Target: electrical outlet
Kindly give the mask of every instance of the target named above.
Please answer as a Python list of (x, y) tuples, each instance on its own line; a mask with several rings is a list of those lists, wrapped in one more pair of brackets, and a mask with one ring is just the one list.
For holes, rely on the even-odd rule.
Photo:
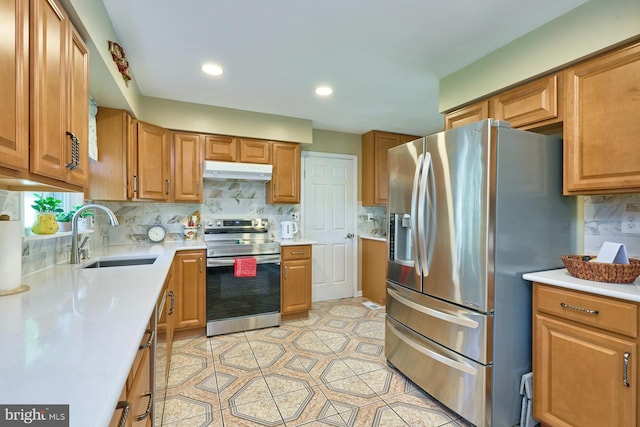
[(367, 221), (373, 221), (373, 214), (371, 213), (367, 213)]
[(296, 212), (292, 212), (294, 213), (291, 213), (291, 219), (294, 221), (299, 221), (300, 219), (300, 213)]
[(623, 233), (632, 234), (640, 234), (640, 212), (632, 212), (628, 211), (622, 214), (621, 229)]

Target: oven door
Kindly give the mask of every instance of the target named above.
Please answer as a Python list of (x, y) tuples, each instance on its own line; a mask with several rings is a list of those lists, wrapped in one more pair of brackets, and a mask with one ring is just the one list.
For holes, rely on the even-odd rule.
[(235, 257), (207, 258), (206, 298), (207, 302), (207, 322), (212, 321), (258, 315), (280, 313), (280, 254), (270, 255), (255, 256), (257, 264), (255, 277), (235, 277), (234, 272), (234, 265)]

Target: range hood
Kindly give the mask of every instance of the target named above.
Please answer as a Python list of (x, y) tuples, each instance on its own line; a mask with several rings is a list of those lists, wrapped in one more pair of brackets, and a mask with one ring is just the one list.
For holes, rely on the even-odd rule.
[(259, 182), (265, 183), (271, 180), (272, 174), (272, 165), (248, 163), (213, 161), (205, 161), (203, 175), (204, 179), (221, 180), (239, 180)]

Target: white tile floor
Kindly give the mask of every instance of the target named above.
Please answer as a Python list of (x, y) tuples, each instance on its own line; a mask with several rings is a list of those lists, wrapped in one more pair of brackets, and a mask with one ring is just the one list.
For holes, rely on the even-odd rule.
[(209, 426), (418, 426), (470, 426), (455, 414), (440, 405), (397, 371), (387, 365), (384, 355), (384, 309), (372, 309), (362, 304), (363, 298), (352, 298), (314, 304), (308, 319), (286, 322), (279, 327), (213, 337), (174, 341), (164, 417), (162, 427)]

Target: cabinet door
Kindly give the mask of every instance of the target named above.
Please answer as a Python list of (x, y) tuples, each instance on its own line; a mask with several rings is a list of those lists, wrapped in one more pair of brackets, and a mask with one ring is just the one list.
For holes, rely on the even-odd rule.
[(198, 202), (202, 201), (202, 142), (202, 138), (200, 134), (184, 133), (174, 133), (173, 138), (174, 170), (174, 201), (181, 201)]
[(492, 114), (495, 119), (508, 121), (512, 128), (527, 129), (550, 125), (562, 121), (562, 97), (561, 74), (555, 74), (531, 82), (497, 95), (491, 99)]
[[(89, 99), (89, 53), (86, 46), (75, 29), (71, 28), (69, 56), (69, 82), (68, 99), (69, 123), (67, 130), (75, 135), (78, 141), (77, 151), (76, 155), (78, 163), (76, 167), (69, 170), (66, 182), (87, 187), (89, 180), (88, 135)], [(71, 143), (67, 143), (67, 157), (71, 162), (73, 153)]]
[(375, 138), (374, 151), (375, 160), (374, 161), (375, 166), (374, 189), (374, 205), (385, 205), (388, 200), (388, 150), (401, 144), (399, 135), (387, 134), (376, 134)]
[(241, 162), (271, 164), (271, 143), (268, 141), (253, 139), (242, 138), (239, 140), (240, 148), (240, 156), (239, 161)]
[(31, 172), (53, 178), (63, 180), (67, 175), (66, 163), (70, 161), (67, 157), (67, 147), (72, 142), (65, 134), (68, 122), (67, 111), (67, 70), (66, 66), (68, 41), (70, 36), (68, 18), (60, 6), (53, 0), (31, 0), (31, 118)]
[(490, 118), (489, 101), (487, 100), (482, 101), (468, 106), (452, 112), (445, 115), (445, 130), (473, 123), (482, 120)]
[(2, 111), (0, 115), (0, 165), (13, 169), (28, 170), (29, 166), (29, 25), (29, 3), (21, 0), (0, 1), (0, 15), (9, 19), (3, 18), (3, 43), (7, 48), (0, 50), (0, 98), (3, 104)]
[(144, 352), (138, 368), (129, 374), (135, 376), (127, 393), (127, 398), (130, 402), (131, 406), (129, 417), (132, 427), (141, 427), (150, 425), (150, 421), (153, 398), (153, 385), (151, 379), (151, 348), (147, 348)]
[[(536, 314), (534, 320), (534, 364), (533, 369), (534, 417), (544, 423), (555, 426), (570, 426), (592, 427), (610, 426), (636, 426), (637, 364), (637, 347), (635, 343), (542, 315)], [(624, 382), (625, 374), (628, 380), (628, 386)]]
[(128, 185), (127, 179), (128, 169), (128, 146), (130, 135), (129, 127), (132, 120), (128, 113), (123, 110), (99, 107), (96, 119), (96, 129), (98, 144), (99, 161), (91, 162), (89, 186), (87, 198), (96, 200), (125, 201), (129, 198), (127, 193)]
[(170, 150), (169, 133), (166, 129), (146, 123), (138, 122), (137, 147), (137, 198), (151, 200), (168, 201), (170, 197)]
[(205, 137), (205, 159), (208, 160), (226, 161), (235, 162), (238, 158), (238, 140), (235, 138), (230, 136), (214, 135), (209, 135)]
[(177, 253), (175, 259), (175, 295), (176, 299), (175, 326), (176, 329), (186, 329), (205, 326), (206, 322), (205, 277), (205, 270), (206, 268), (204, 251), (186, 251)]
[(301, 149), (299, 144), (295, 143), (289, 143), (277, 142), (272, 144), (273, 174), (272, 179), (267, 186), (267, 203), (272, 204), (278, 203), (291, 204), (295, 204), (300, 203), (300, 161)]
[(296, 260), (284, 261), (281, 265), (282, 286), (281, 293), (282, 305), (281, 310), (282, 314), (286, 314), (294, 312), (309, 310), (311, 306), (311, 262), (308, 258), (304, 260)]
[(362, 251), (362, 288), (363, 296), (383, 306), (386, 302), (386, 284), (387, 262), (386, 252), (387, 252), (386, 242), (367, 239), (361, 239)]
[(640, 192), (640, 153), (637, 142), (640, 131), (640, 102), (638, 94), (640, 90), (640, 43), (632, 45), (581, 63), (565, 71), (565, 79), (567, 90), (567, 108), (564, 126), (564, 194), (588, 194), (630, 192)]

